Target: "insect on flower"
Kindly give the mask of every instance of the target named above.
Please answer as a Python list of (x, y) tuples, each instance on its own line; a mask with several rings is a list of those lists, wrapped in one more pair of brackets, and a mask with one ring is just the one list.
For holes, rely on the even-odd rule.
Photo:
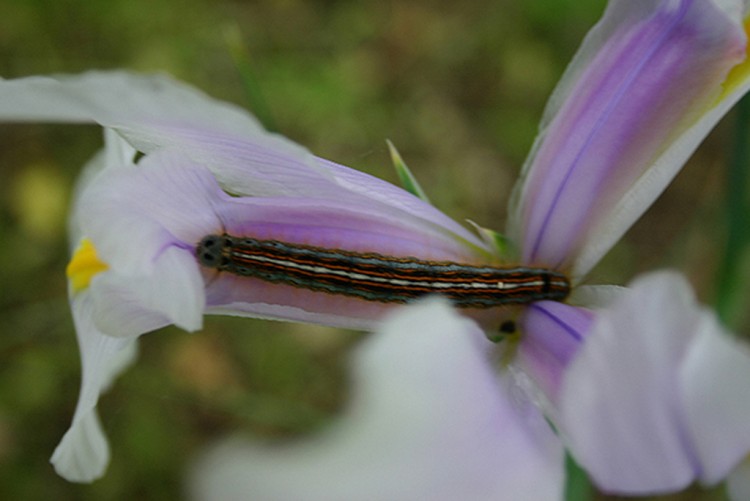
[[(72, 423), (52, 457), (56, 471), (69, 480), (88, 483), (104, 474), (110, 452), (96, 409), (99, 396), (133, 356), (138, 336), (169, 324), (194, 332), (203, 326), (203, 314), (225, 314), (314, 323), (375, 331), (356, 362), (350, 411), (335, 432), (313, 442), (254, 455), (246, 446), (235, 464), (221, 459), (215, 485), (235, 489), (229, 498), (296, 499), (363, 499), (363, 493), (377, 493), (377, 499), (562, 499), (564, 487), (564, 447), (602, 490), (629, 495), (674, 492), (694, 482), (712, 486), (731, 475), (750, 452), (750, 358), (746, 347), (733, 341), (710, 312), (698, 304), (686, 280), (673, 273), (651, 273), (625, 289), (582, 285), (591, 270), (656, 199), (714, 125), (750, 87), (750, 0), (610, 0), (601, 21), (591, 30), (547, 106), (538, 137), (511, 198), (505, 235), (510, 245), (502, 250), (488, 234), (469, 231), (417, 194), (324, 159), (277, 135), (266, 132), (250, 114), (165, 77), (146, 77), (119, 72), (0, 81), (0, 120), (94, 122), (105, 127), (105, 150), (88, 164), (97, 174), (80, 190), (71, 223), (76, 246), (68, 269), (71, 306), (81, 350), (84, 383)], [(460, 315), (439, 300), (394, 309), (396, 304), (436, 292), (464, 309)], [(498, 324), (502, 333), (514, 332), (517, 320), (519, 334), (503, 345), (488, 344), (484, 327)], [(524, 305), (510, 321), (498, 307)], [(518, 267), (494, 267), (507, 259)]]
[(388, 303), (405, 303), (426, 295), (436, 293), (448, 297), (455, 306), (463, 308), (486, 308), (544, 300), (561, 301), (569, 295), (570, 282), (563, 274), (549, 269), (525, 267), (498, 267), (464, 264), (446, 261), (431, 261), (414, 258), (399, 258), (376, 253), (357, 252), (288, 243), (275, 240), (261, 240), (249, 237), (236, 237), (225, 234), (205, 236), (196, 247), (196, 255), (203, 266), (243, 276), (255, 277), (268, 282), (279, 283), (321, 292), (355, 297), (369, 301)]

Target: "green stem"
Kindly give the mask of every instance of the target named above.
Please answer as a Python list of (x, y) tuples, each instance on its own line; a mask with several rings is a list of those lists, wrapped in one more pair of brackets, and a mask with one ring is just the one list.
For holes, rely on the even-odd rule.
[(727, 165), (725, 205), (727, 228), (726, 241), (722, 260), (719, 268), (717, 290), (717, 309), (720, 317), (725, 324), (731, 325), (738, 312), (742, 286), (742, 274), (738, 272), (742, 267), (742, 257), (749, 240), (747, 212), (750, 207), (747, 200), (748, 172), (750, 165), (750, 96), (742, 99), (736, 107), (735, 122), (735, 132), (733, 142), (732, 154)]
[(594, 490), (590, 481), (587, 475), (569, 455), (566, 455), (566, 472), (565, 501), (589, 501), (593, 500)]

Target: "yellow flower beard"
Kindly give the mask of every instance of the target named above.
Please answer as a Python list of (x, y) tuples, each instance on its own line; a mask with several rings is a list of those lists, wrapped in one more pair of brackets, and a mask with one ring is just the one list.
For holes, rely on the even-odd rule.
[[(750, 58), (746, 52), (746, 59), (731, 69), (724, 83), (723, 91), (718, 100), (720, 101), (738, 87), (747, 81), (748, 77), (750, 77)], [(745, 19), (744, 26), (745, 31), (750, 39), (750, 17)], [(750, 43), (748, 43), (747, 51), (750, 51)]]
[(108, 265), (99, 259), (95, 248), (92, 242), (88, 239), (84, 238), (74, 253), (66, 269), (66, 273), (74, 293), (80, 292), (88, 287), (92, 278), (99, 273), (108, 270)]

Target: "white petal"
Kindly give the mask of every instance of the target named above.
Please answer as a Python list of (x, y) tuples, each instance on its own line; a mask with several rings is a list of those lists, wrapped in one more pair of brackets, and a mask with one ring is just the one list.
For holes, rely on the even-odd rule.
[(136, 151), (111, 129), (105, 129), (104, 133), (105, 139), (105, 147), (94, 155), (84, 166), (76, 181), (73, 191), (69, 222), (68, 226), (69, 234), (69, 240), (73, 249), (78, 247), (83, 236), (79, 214), (79, 207), (81, 196), (101, 172), (106, 169), (132, 165)]
[(92, 408), (78, 416), (71, 425), (56, 448), (50, 460), (58, 474), (67, 480), (72, 482), (89, 483), (103, 476), (110, 459), (109, 445), (102, 429), (96, 409)]
[(202, 328), (202, 317), (205, 304), (205, 293), (203, 280), (192, 254), (183, 249), (172, 247), (165, 250), (155, 263), (151, 273), (147, 275), (123, 276), (110, 271), (102, 273), (94, 278), (91, 286), (94, 308), (93, 316), (97, 327), (109, 336), (135, 336), (171, 324), (191, 332)]
[(135, 130), (139, 125), (147, 123), (199, 128), (237, 134), (253, 134), (262, 129), (256, 119), (240, 108), (211, 98), (194, 88), (179, 82), (166, 75), (138, 75), (122, 71), (105, 72), (91, 71), (80, 75), (38, 76), (9, 80), (0, 80), (0, 120), (12, 121), (96, 122), (107, 127)]
[(107, 168), (122, 166), (133, 166), (136, 156), (137, 150), (112, 129), (106, 128), (104, 130), (106, 161)]
[(520, 405), (497, 380), (486, 360), (485, 338), (474, 324), (457, 316), (441, 302), (431, 301), (401, 310), (362, 346), (356, 357), (353, 400), (344, 417), (322, 436), (286, 446), (263, 446), (240, 440), (227, 442), (203, 458), (193, 470), (190, 482), (194, 500), (237, 500), (241, 499), (372, 500), (459, 499), (483, 500), (562, 499), (562, 452), (558, 442), (536, 409)]
[(96, 412), (96, 407), (99, 396), (111, 384), (112, 380), (134, 360), (137, 346), (135, 338), (125, 339), (112, 338), (102, 334), (93, 324), (91, 298), (86, 293), (77, 295), (72, 302), (72, 307), (82, 361), (82, 380), (79, 399), (71, 425), (53, 454), (51, 460), (58, 474), (70, 481), (77, 482), (90, 482), (102, 476), (109, 460), (109, 448)]

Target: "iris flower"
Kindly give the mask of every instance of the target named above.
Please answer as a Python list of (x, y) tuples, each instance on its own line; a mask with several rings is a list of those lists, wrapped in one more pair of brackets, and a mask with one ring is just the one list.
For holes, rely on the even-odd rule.
[[(511, 201), (507, 235), (513, 244), (501, 254), (487, 230), (473, 234), (418, 197), (379, 180), (315, 156), (286, 139), (265, 132), (251, 115), (164, 77), (144, 77), (123, 73), (88, 73), (80, 76), (36, 77), (0, 82), (0, 120), (94, 122), (105, 128), (105, 149), (90, 162), (72, 213), (73, 256), (68, 269), (70, 297), (84, 367), (81, 394), (71, 426), (52, 457), (57, 472), (73, 481), (90, 481), (103, 475), (110, 453), (95, 410), (99, 394), (133, 358), (137, 336), (171, 323), (190, 331), (201, 329), (203, 313), (282, 319), (375, 330), (354, 359), (355, 397), (339, 424), (322, 437), (283, 449), (231, 444), (201, 464), (195, 489), (211, 497), (219, 486), (227, 496), (249, 491), (268, 499), (405, 499), (441, 497), (483, 499), (557, 499), (563, 494), (563, 446), (605, 491), (634, 494), (675, 491), (697, 481), (711, 486), (731, 474), (750, 451), (750, 351), (728, 336), (711, 312), (698, 305), (685, 279), (671, 272), (654, 273), (638, 279), (627, 288), (579, 286), (584, 277), (666, 187), (711, 128), (750, 87), (745, 21), (749, 5), (738, 0), (611, 0), (602, 19), (587, 36), (548, 104), (538, 137)], [(547, 267), (567, 274), (577, 287), (567, 302), (538, 301), (525, 308), (454, 312), (444, 301), (432, 300), (401, 308), (241, 277), (200, 266), (195, 255), (196, 244), (206, 235), (225, 233), (340, 249), (470, 263), (515, 263)], [(516, 319), (519, 333), (496, 345), (487, 340), (481, 329), (495, 329), (509, 318)]]

